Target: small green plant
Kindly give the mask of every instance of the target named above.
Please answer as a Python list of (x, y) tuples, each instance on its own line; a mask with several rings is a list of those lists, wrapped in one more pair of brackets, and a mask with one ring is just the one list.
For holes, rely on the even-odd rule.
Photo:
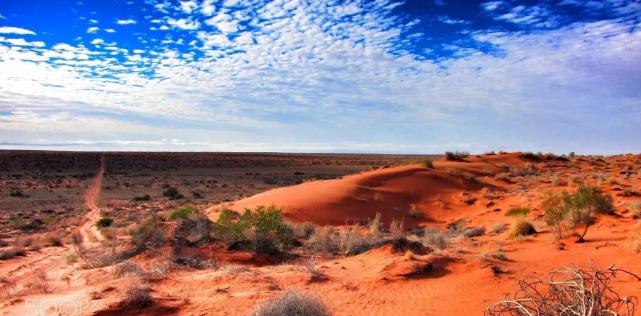
[(174, 221), (178, 219), (185, 219), (189, 217), (191, 215), (198, 212), (196, 208), (192, 205), (188, 205), (181, 208), (175, 210), (169, 215), (168, 219), (172, 221)]
[(99, 228), (103, 228), (111, 226), (113, 222), (113, 219), (108, 217), (102, 217), (96, 222), (96, 226)]
[(432, 159), (426, 159), (423, 161), (423, 165), (427, 168), (432, 169), (434, 168), (433, 161)]
[(161, 226), (159, 219), (156, 216), (152, 215), (144, 219), (134, 230), (132, 234), (132, 241), (138, 249), (144, 249), (148, 246), (157, 247), (161, 246), (166, 240), (166, 236), (165, 232)]
[(184, 197), (176, 188), (172, 187), (169, 187), (171, 188), (167, 188), (163, 193), (163, 197), (164, 196), (171, 200), (176, 200), (184, 198)]
[(516, 208), (512, 208), (505, 213), (506, 216), (513, 217), (524, 217), (528, 215), (531, 209), (523, 207), (518, 207)]

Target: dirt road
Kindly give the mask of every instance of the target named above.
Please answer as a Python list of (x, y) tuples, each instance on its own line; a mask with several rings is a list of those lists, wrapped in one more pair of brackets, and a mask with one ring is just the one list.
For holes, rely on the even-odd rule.
[(92, 184), (89, 188), (85, 195), (85, 204), (90, 211), (85, 216), (85, 220), (78, 230), (82, 238), (83, 244), (86, 247), (92, 246), (106, 239), (104, 238), (98, 229), (95, 224), (100, 217), (100, 209), (97, 204), (100, 196), (102, 182), (104, 171), (104, 156), (101, 157), (99, 170), (94, 179)]

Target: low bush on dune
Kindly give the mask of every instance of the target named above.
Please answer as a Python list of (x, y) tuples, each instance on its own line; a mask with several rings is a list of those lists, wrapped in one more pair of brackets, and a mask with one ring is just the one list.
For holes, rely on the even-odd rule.
[(256, 250), (260, 250), (258, 246), (265, 245), (270, 242), (275, 244), (281, 249), (289, 249), (293, 241), (293, 233), (291, 228), (284, 222), (282, 210), (274, 206), (266, 207), (262, 206), (258, 206), (253, 210), (247, 209), (241, 214), (235, 211), (228, 209), (222, 210), (218, 220), (214, 225), (214, 232), (216, 237), (226, 241), (232, 242), (249, 241), (253, 242)]
[(292, 290), (279, 297), (256, 306), (251, 313), (252, 316), (326, 316), (331, 315), (328, 309), (321, 300), (316, 297), (293, 290)]
[(529, 208), (522, 207), (518, 207), (516, 208), (512, 208), (508, 210), (505, 214), (507, 216), (511, 217), (526, 216), (529, 214), (530, 210)]
[(155, 304), (151, 295), (151, 290), (150, 286), (146, 281), (142, 280), (136, 280), (129, 284), (125, 291), (125, 299), (123, 303), (125, 308), (127, 306), (144, 308)]
[(450, 151), (446, 151), (445, 154), (445, 159), (449, 161), (459, 161), (464, 159), (465, 158), (469, 157), (469, 153), (465, 151), (456, 151), (452, 152)]
[(433, 161), (432, 159), (426, 159), (423, 161), (423, 165), (427, 168), (431, 168), (430, 169), (434, 168)]
[(595, 223), (597, 215), (611, 213), (613, 209), (613, 200), (611, 196), (605, 194), (597, 187), (588, 185), (581, 183), (576, 191), (572, 193), (562, 192), (564, 193), (550, 192), (545, 193), (542, 204), (545, 214), (546, 223), (555, 230), (557, 238), (562, 238), (563, 232), (567, 226), (575, 230), (579, 225), (583, 225), (583, 231), (578, 236), (577, 242), (583, 242), (590, 226)]
[(481, 236), (485, 234), (485, 228), (483, 227), (471, 227), (464, 230), (463, 235), (464, 237), (469, 238)]

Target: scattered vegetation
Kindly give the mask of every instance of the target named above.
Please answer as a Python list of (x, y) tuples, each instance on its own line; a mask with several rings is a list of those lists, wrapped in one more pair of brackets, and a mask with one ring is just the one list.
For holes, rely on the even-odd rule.
[(583, 315), (587, 316), (608, 315), (625, 315), (630, 316), (635, 315), (637, 300), (634, 296), (622, 296), (612, 288), (611, 283), (618, 273), (624, 273), (630, 275), (639, 280), (639, 277), (629, 272), (611, 267), (605, 270), (592, 269), (587, 271), (580, 269), (566, 269), (552, 273), (549, 282), (536, 278), (523, 278), (519, 280), (519, 290), (503, 300), (487, 308), (484, 314), (489, 316), (510, 315)]
[(166, 235), (157, 216), (151, 215), (146, 218), (133, 230), (132, 235), (132, 241), (136, 248), (140, 250), (145, 249), (149, 247), (155, 248), (161, 246), (166, 240)]
[(436, 227), (428, 227), (424, 229), (423, 236), (422, 240), (424, 245), (441, 250), (447, 248), (448, 243), (447, 236)]
[(512, 217), (516, 217), (527, 216), (530, 212), (530, 208), (518, 207), (516, 208), (512, 208), (508, 210), (505, 214), (507, 216)]
[(182, 207), (173, 211), (169, 216), (168, 219), (174, 221), (178, 219), (185, 219), (189, 217), (191, 215), (197, 212), (197, 211), (195, 207), (191, 205), (187, 205), (187, 206)]
[(163, 196), (168, 198), (170, 200), (176, 200), (184, 198), (183, 194), (180, 193), (177, 189), (173, 187), (169, 187), (163, 192)]
[(423, 165), (427, 168), (432, 169), (434, 168), (433, 161), (432, 159), (426, 159), (423, 161)]
[(96, 226), (99, 228), (105, 228), (111, 226), (113, 222), (113, 219), (108, 217), (102, 217), (96, 222)]
[(531, 235), (536, 234), (536, 230), (532, 224), (528, 219), (527, 221), (527, 216), (531, 210), (528, 208), (511, 208), (506, 214), (506, 215), (514, 218), (514, 220), (510, 227), (509, 238), (519, 238)]
[(328, 308), (324, 305), (322, 301), (314, 296), (304, 294), (294, 290), (292, 290), (287, 292), (282, 296), (258, 305), (251, 313), (252, 316), (297, 316), (301, 315), (310, 316), (326, 316), (331, 315)]
[(469, 238), (481, 236), (485, 234), (485, 228), (483, 227), (469, 227), (471, 228), (466, 228), (463, 233), (463, 236), (467, 238)]
[(469, 152), (463, 151), (456, 151), (452, 152), (450, 151), (446, 151), (445, 154), (445, 159), (449, 161), (459, 161), (464, 159), (465, 158), (469, 157)]
[(17, 256), (25, 256), (26, 252), (24, 248), (22, 247), (17, 246), (13, 246), (8, 248), (1, 251), (0, 252), (0, 260), (6, 260), (11, 259)]
[(151, 198), (149, 194), (143, 194), (145, 195), (137, 196), (136, 196), (133, 198), (132, 199), (133, 202), (141, 202), (150, 201)]

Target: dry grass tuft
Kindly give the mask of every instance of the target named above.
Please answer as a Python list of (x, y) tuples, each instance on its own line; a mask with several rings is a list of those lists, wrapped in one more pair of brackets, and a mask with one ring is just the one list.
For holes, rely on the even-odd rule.
[(310, 316), (327, 316), (331, 314), (327, 308), (319, 298), (292, 290), (287, 292), (282, 296), (272, 300), (263, 303), (257, 306), (251, 313), (252, 316), (297, 316), (301, 315)]

